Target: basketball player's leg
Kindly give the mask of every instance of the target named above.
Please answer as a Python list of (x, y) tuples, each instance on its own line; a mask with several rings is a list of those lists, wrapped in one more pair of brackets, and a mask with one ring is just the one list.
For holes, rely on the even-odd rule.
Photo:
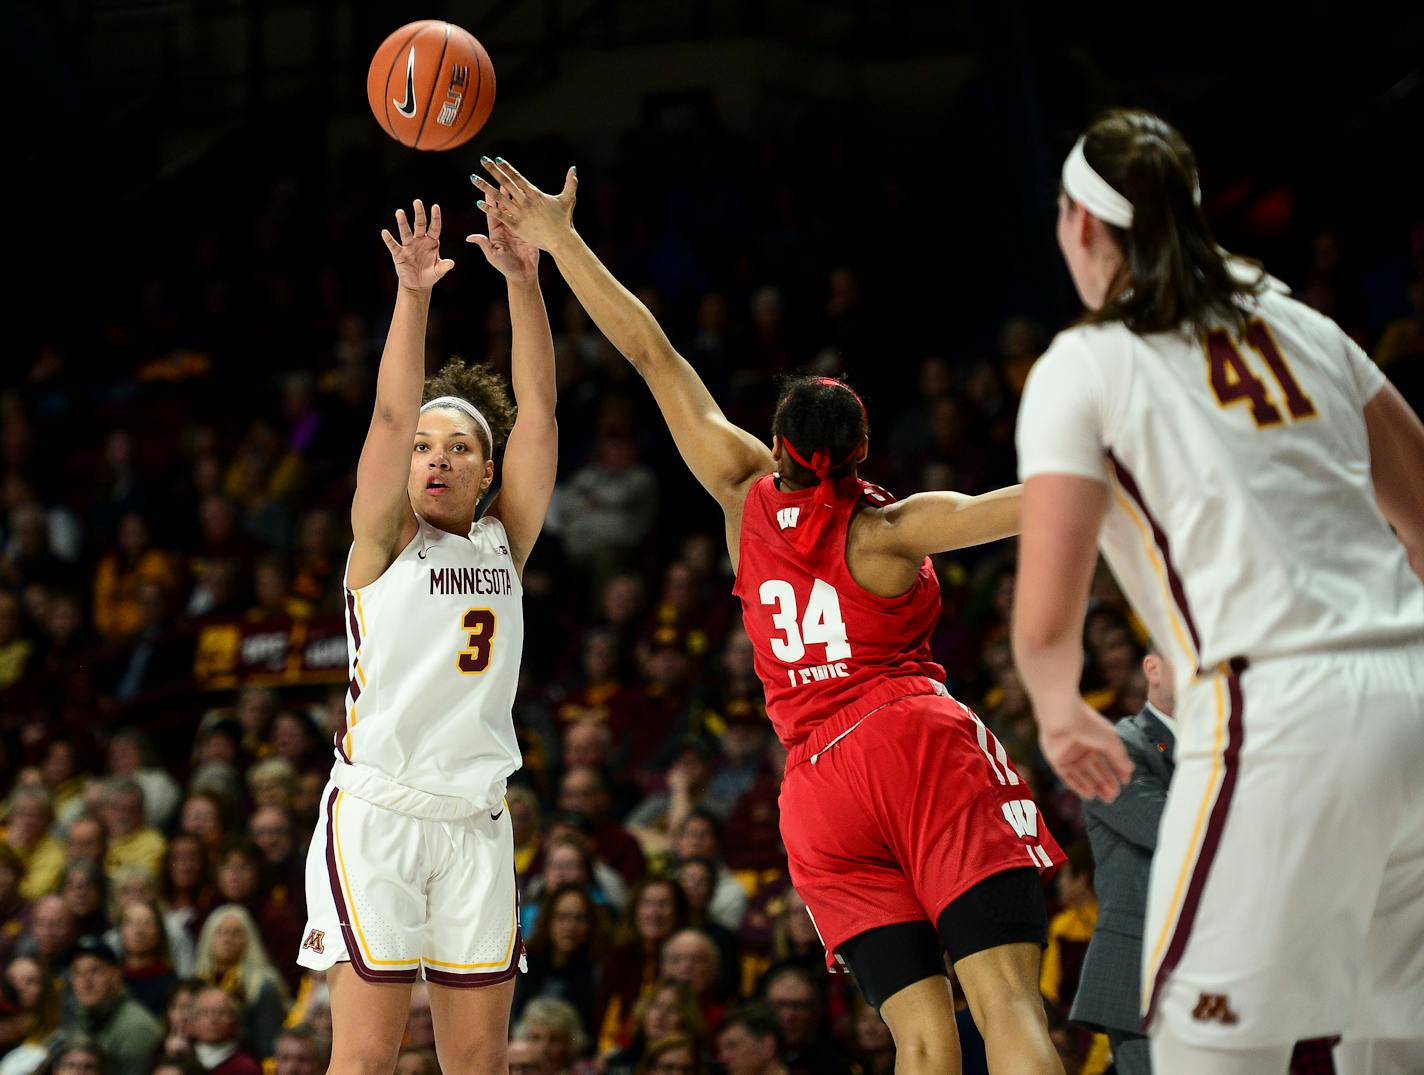
[(506, 1057), (510, 1015), (516, 981), (512, 978), (504, 982), (478, 987), (430, 985), (431, 1008), (438, 1060), (441, 1071), (447, 1075), (501, 1075), (507, 1071)]
[(332, 1054), (328, 1072), (332, 1075), (388, 1075), (394, 1071), (410, 1007), (411, 983), (374, 983), (363, 980), (347, 961), (333, 965), (326, 974), (331, 997), (332, 1029)]
[(1403, 763), (1390, 790), (1402, 806), (1368, 929), (1355, 1016), (1334, 1051), (1335, 1068), (1342, 1075), (1402, 1075), (1424, 1071), (1424, 903), (1419, 894), (1424, 891), (1424, 790), (1424, 747), (1416, 730), (1419, 698), (1424, 696), (1424, 647), (1413, 647), (1411, 652), (1380, 654), (1377, 678), (1396, 687), (1391, 691), (1378, 691), (1372, 709), (1376, 730), (1383, 731), (1387, 721), (1403, 731), (1389, 753)]
[(850, 970), (867, 1003), (878, 1010), (892, 1034), (896, 1048), (896, 1071), (904, 1075), (936, 1075), (960, 1072), (961, 1060), (952, 997), (942, 958), (940, 941), (927, 920), (880, 926), (849, 939), (837, 951)]
[(989, 875), (951, 902), (938, 917), (939, 934), (949, 953), (977, 1027), (984, 1039), (989, 1067), (997, 1075), (1025, 1073), (1062, 1075), (1062, 1064), (1050, 1038), (1044, 1006), (1039, 990), (1042, 945), (1047, 932), (1047, 918), (1039, 872), (1033, 868), (1016, 868)]
[(462, 820), (430, 822), (432, 843), (443, 848), (444, 858), (435, 872), (428, 893), (429, 920), (422, 959), (430, 991), (436, 1050), (442, 1071), (449, 1075), (483, 1075), (487, 1072), (504, 1072), (515, 976), (523, 966), (523, 945), (518, 923), (512, 828), (508, 809), (492, 816), (487, 809)]
[(406, 1022), (411, 986), (418, 975), (424, 926), (423, 872), (418, 820), (371, 805), (328, 786), (308, 853), (306, 876), (307, 927), (296, 961), (308, 969), (326, 972), (331, 998), (333, 1049), (330, 1072), (361, 1075), (388, 1075), (393, 1071)]

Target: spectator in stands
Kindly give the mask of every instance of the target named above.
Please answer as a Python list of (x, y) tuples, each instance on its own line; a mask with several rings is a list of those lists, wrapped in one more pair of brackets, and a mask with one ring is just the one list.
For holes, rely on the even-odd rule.
[(34, 957), (50, 974), (57, 975), (67, 966), (71, 949), (77, 937), (72, 917), (63, 898), (57, 894), (39, 898), (32, 908), (26, 934), (22, 936), (16, 947), (16, 953)]
[(780, 1025), (782, 1046), (781, 1058), (790, 1075), (849, 1075), (849, 1066), (841, 1049), (829, 1038), (823, 1035), (824, 996), (819, 980), (803, 967), (794, 965), (771, 971), (762, 989), (763, 998), (773, 1011)]
[[(522, 887), (542, 848), (541, 841), (541, 810), (537, 795), (527, 786), (515, 784), (507, 788), (505, 798), (509, 808), (515, 848), (515, 868)], [(525, 889), (521, 888), (521, 899), (527, 895)]]
[[(172, 776), (156, 764), (150, 743), (143, 733), (135, 729), (124, 729), (115, 733), (109, 744), (109, 768), (116, 777), (127, 778), (138, 784), (142, 791), (146, 825), (155, 830), (164, 830), (170, 826), (175, 816), (182, 797), (180, 788)], [(155, 864), (154, 873), (159, 872)]]
[(686, 904), (681, 889), (671, 880), (647, 877), (635, 887), (629, 897), (628, 910), (605, 968), (597, 1010), (599, 1053), (626, 1042), (629, 1015), (638, 999), (656, 978), (658, 956), (662, 945), (671, 935), (686, 924)]
[(170, 921), (179, 923), (195, 941), (208, 913), (215, 904), (215, 895), (210, 875), (207, 849), (200, 837), (191, 833), (178, 833), (170, 842), (163, 874)]
[(281, 887), (283, 901), (296, 904), (303, 898), (305, 856), (299, 853), (296, 844), (296, 834), (292, 818), (285, 808), (268, 805), (257, 807), (251, 816), (248, 830), (250, 838), (262, 854), (265, 886), (271, 900), (278, 895), (276, 888)]
[[(765, 768), (766, 743), (771, 731), (759, 694), (751, 697), (731, 697), (720, 706), (720, 714), (724, 729), (719, 742), (721, 755), (709, 784), (707, 799), (708, 808), (719, 817), (729, 817), (743, 796), (755, 785)], [(733, 632), (732, 638), (745, 637), (744, 632)]]
[(788, 1075), (788, 1067), (779, 1059), (782, 1051), (781, 1030), (777, 1014), (765, 1005), (757, 1003), (744, 1005), (728, 1014), (716, 1037), (718, 1059), (726, 1075)]
[(723, 995), (735, 995), (739, 968), (737, 935), (710, 918), (708, 909), (714, 890), (718, 868), (716, 864), (704, 858), (688, 858), (679, 861), (673, 869), (673, 875), (684, 894), (688, 907), (688, 926), (706, 935), (717, 949), (720, 972), (720, 990)]
[(652, 1043), (673, 1035), (683, 1035), (693, 1040), (701, 1053), (709, 1043), (708, 1030), (692, 988), (684, 982), (659, 979), (652, 984), (635, 1006), (630, 1023), (627, 1046), (604, 1056), (603, 1075), (632, 1075)]
[(157, 1017), (163, 1016), (166, 1001), (179, 980), (169, 951), (162, 913), (157, 904), (149, 901), (133, 901), (124, 906), (117, 925), (120, 943), (117, 951), (121, 955), (124, 984), (131, 996)]
[[(553, 1071), (548, 1064), (542, 1044), (531, 1040), (516, 1040), (510, 1042), (507, 1051), (507, 1065), (508, 1075), (553, 1075)], [(434, 1069), (425, 1070), (403, 1069), (398, 1064), (397, 1075), (438, 1075), (438, 1071)]]
[(35, 648), (33, 641), (24, 635), (21, 605), (15, 594), (7, 590), (0, 590), (0, 699), (4, 699), (7, 693), (23, 681)]
[(530, 1000), (513, 1030), (512, 1037), (516, 1040), (532, 1041), (542, 1046), (548, 1067), (558, 1075), (594, 1075), (596, 1068), (584, 1055), (588, 1049), (589, 1038), (574, 1008), (565, 1001), (546, 997)]
[(7, 963), (20, 936), (25, 928), (31, 905), (20, 893), (20, 884), (24, 875), (24, 866), (15, 850), (7, 844), (0, 844), (0, 965)]
[(206, 853), (214, 854), (226, 835), (225, 806), (211, 793), (195, 791), (189, 793), (182, 803), (179, 822), (180, 832), (197, 837)]
[(1116, 726), (1135, 768), (1131, 780), (1111, 805), (1095, 801), (1084, 803), (1096, 885), (1102, 899), (1071, 1011), (1073, 1021), (1091, 1030), (1107, 1034), (1118, 1075), (1150, 1075), (1151, 1067), (1147, 1038), (1142, 1034), (1140, 1018), (1142, 925), (1149, 875), (1159, 823), (1174, 769), (1176, 731), (1174, 681), (1171, 666), (1153, 646), (1141, 663), (1148, 683), (1148, 700), (1141, 712)]
[(707, 934), (697, 929), (687, 928), (674, 933), (663, 945), (660, 957), (660, 979), (681, 982), (691, 988), (705, 1023), (714, 1034), (726, 1010), (722, 992), (722, 972), (718, 947)]
[(678, 741), (670, 756), (666, 777), (666, 790), (657, 792), (645, 798), (626, 820), (626, 825), (638, 838), (646, 853), (661, 853), (667, 849), (671, 835), (694, 809), (704, 804), (711, 774), (711, 751), (705, 743), (695, 737), (687, 736)]
[(100, 561), (94, 579), (94, 627), (111, 642), (119, 642), (129, 638), (138, 631), (142, 617), (138, 595), (140, 586), (146, 582), (156, 582), (169, 589), (177, 584), (177, 565), (169, 554), (152, 547), (148, 521), (138, 511), (131, 511), (120, 517), (116, 543)]
[(712, 894), (706, 908), (708, 917), (717, 924), (730, 931), (737, 931), (747, 906), (747, 892), (721, 860), (720, 823), (716, 815), (706, 808), (697, 808), (690, 811), (675, 829), (672, 848), (676, 862), (698, 859), (714, 864), (715, 872)]
[(20, 955), (9, 962), (4, 971), (4, 982), (11, 1000), (22, 1016), (18, 1039), (0, 1064), (0, 1075), (27, 1075), (38, 1070), (49, 1055), (61, 1032), (60, 981), (48, 973), (38, 960)]
[(412, 987), (407, 1023), (402, 1043), (405, 1047), (433, 1050), (435, 1043), (433, 1018), (432, 1014), (429, 987), (424, 980), (420, 978)]
[(69, 982), (75, 1004), (72, 1014), (66, 1017), (63, 1024), (64, 1030), (91, 1035), (102, 1048), (106, 1071), (113, 1075), (146, 1075), (163, 1037), (161, 1024), (149, 1011), (126, 993), (117, 955), (97, 936), (85, 936), (76, 944), (69, 968)]
[(145, 866), (156, 874), (160, 871), (166, 851), (166, 841), (157, 831), (146, 824), (144, 793), (139, 783), (131, 777), (117, 777), (109, 782), (104, 794), (104, 819), (108, 840), (105, 869), (111, 879), (120, 868), (133, 864)]
[(530, 1000), (544, 995), (564, 1000), (574, 1006), (585, 1028), (593, 1025), (600, 971), (612, 938), (612, 929), (604, 909), (595, 903), (582, 886), (566, 884), (552, 888), (545, 897), (533, 931), (526, 943), (528, 970), (516, 979), (513, 1015), (516, 1019)]
[(213, 911), (204, 926), (198, 942), (196, 973), (202, 981), (228, 991), (241, 1006), (242, 1037), (260, 1057), (271, 1056), (276, 1033), (283, 1023), (286, 1010), (286, 991), (270, 960), (250, 914), (237, 904), (224, 904)]
[(192, 1024), (192, 1048), (197, 1061), (208, 1075), (261, 1075), (262, 1069), (254, 1054), (243, 1048), (241, 1030), (239, 1002), (231, 993), (214, 985), (200, 991), (194, 1000)]
[(140, 1072), (147, 1075), (147, 1066), (133, 1067), (121, 1062), (115, 1062), (109, 1050), (94, 1040), (81, 1036), (67, 1037), (55, 1050), (50, 1070), (53, 1075), (124, 1075), (128, 1072)]
[(583, 815), (588, 820), (595, 856), (618, 871), (627, 884), (634, 884), (645, 870), (645, 860), (637, 842), (609, 813), (611, 802), (606, 782), (599, 772), (592, 768), (569, 768), (560, 782), (559, 809)]
[(296, 1026), (283, 1029), (276, 1037), (273, 1059), (272, 1075), (323, 1075), (330, 1060), (331, 1048), (330, 1041), (309, 1027)]
[[(279, 901), (268, 883), (265, 859), (255, 845), (245, 839), (233, 838), (224, 842), (218, 856), (216, 875), (217, 898), (224, 903), (243, 907), (255, 922), (266, 949), (278, 953), (295, 953), (303, 940), (305, 916), (293, 906), (284, 889)], [(294, 960), (283, 958), (281, 965), (286, 973), (280, 974), (289, 988), (295, 988), (302, 972)]]
[(1040, 974), (1040, 989), (1045, 999), (1065, 1014), (1071, 1007), (1088, 944), (1091, 939), (1098, 912), (1098, 906), (1093, 883), (1093, 859), (1088, 841), (1079, 839), (1067, 847), (1067, 859), (1055, 879), (1060, 910), (1051, 918)]
[(33, 901), (53, 890), (58, 883), (65, 859), (63, 846), (48, 832), (53, 821), (50, 796), (43, 787), (20, 785), (15, 788), (11, 796), (4, 841), (16, 854), (24, 868), (24, 876), (19, 885), (19, 892), (23, 898)]
[(683, 1035), (674, 1035), (656, 1040), (650, 1044), (646, 1053), (635, 1070), (635, 1075), (702, 1075), (704, 1068), (693, 1040)]
[(80, 935), (92, 934), (101, 936), (109, 928), (107, 880), (99, 866), (85, 860), (77, 860), (66, 865), (61, 881), (59, 893), (71, 915), (76, 933)]
[(888, 1027), (876, 1009), (857, 996), (853, 1006), (850, 1052), (859, 1075), (893, 1075), (895, 1068), (895, 1043)]
[(66, 831), (63, 855), (69, 863), (84, 861), (103, 867), (107, 860), (108, 842), (103, 822), (96, 816), (82, 812), (70, 822)]
[[(172, 967), (176, 975), (181, 978), (191, 976), (195, 959), (196, 937), (187, 932), (183, 924), (186, 919), (182, 913), (163, 909), (159, 881), (142, 866), (130, 866), (119, 872), (111, 888), (110, 919), (116, 923), (121, 922), (123, 911), (132, 903), (152, 903), (161, 911), (161, 922)], [(126, 955), (117, 924), (105, 936), (106, 942), (122, 955)]]
[(257, 762), (248, 769), (246, 779), (248, 791), (254, 807), (274, 807), (285, 810), (291, 808), (294, 795), (297, 772), (291, 763), (284, 758), (272, 757)]

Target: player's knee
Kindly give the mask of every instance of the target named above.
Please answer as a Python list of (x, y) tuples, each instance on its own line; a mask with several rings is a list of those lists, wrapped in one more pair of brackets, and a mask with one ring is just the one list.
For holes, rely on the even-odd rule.
[(437, 1052), (441, 1070), (444, 1075), (506, 1075), (509, 1063), (507, 1042), (501, 1037), (486, 1042), (464, 1041), (451, 1046), (437, 1044)]
[(960, 1070), (960, 1052), (957, 1037), (952, 1024), (948, 1026), (918, 1026), (896, 1032), (892, 1027), (892, 1036), (895, 1042), (896, 1071), (916, 1075), (927, 1075), (931, 1073), (956, 1072)]
[(326, 1075), (389, 1075), (394, 1070), (398, 1056), (398, 1048), (393, 1050), (371, 1046), (342, 1048), (338, 1046), (333, 1049), (332, 1059)]

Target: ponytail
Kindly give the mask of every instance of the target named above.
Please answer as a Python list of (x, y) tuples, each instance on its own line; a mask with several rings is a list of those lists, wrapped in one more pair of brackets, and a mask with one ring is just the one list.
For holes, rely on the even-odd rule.
[(1266, 286), (1264, 271), (1234, 258), (1216, 244), (1199, 203), (1199, 184), (1194, 154), (1180, 134), (1166, 122), (1147, 112), (1118, 110), (1097, 119), (1083, 139), (1082, 154), (1092, 168), (1133, 207), (1128, 225), (1104, 224), (1125, 255), (1104, 306), (1086, 316), (1089, 323), (1121, 322), (1135, 334), (1170, 332), (1186, 327), (1199, 332), (1217, 324), (1240, 325), (1245, 319), (1247, 302)]

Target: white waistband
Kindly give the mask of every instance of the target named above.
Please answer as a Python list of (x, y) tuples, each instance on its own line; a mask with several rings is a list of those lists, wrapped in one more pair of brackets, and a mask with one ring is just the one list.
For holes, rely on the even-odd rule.
[(338, 761), (332, 766), (331, 779), (336, 787), (357, 798), (377, 806), (414, 817), (432, 820), (454, 820), (471, 816), (484, 809), (491, 809), (502, 801), (506, 782), (501, 779), (490, 791), (492, 796), (487, 804), (463, 798), (429, 793), (400, 784), (373, 767), (358, 763), (348, 764)]

